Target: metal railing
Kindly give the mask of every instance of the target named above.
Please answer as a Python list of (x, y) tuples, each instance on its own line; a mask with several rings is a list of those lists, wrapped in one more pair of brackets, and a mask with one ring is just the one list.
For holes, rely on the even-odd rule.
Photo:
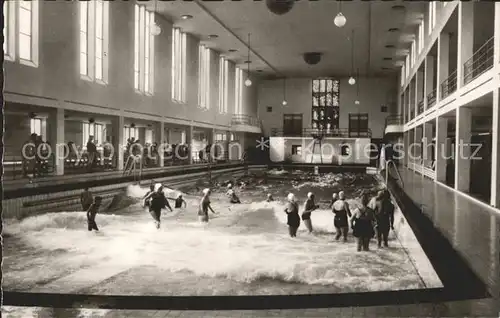
[(403, 117), (400, 115), (390, 115), (386, 117), (385, 122), (385, 127), (387, 127), (389, 125), (402, 125), (403, 123)]
[(301, 130), (294, 131), (290, 131), (284, 130), (280, 128), (272, 128), (271, 131), (271, 136), (276, 137), (309, 137), (313, 136), (332, 137), (348, 137), (346, 138), (358, 137), (371, 138), (372, 134), (370, 129), (350, 130), (345, 128), (337, 129), (329, 129), (321, 130), (310, 128), (305, 128)]
[(424, 101), (423, 99), (419, 101), (418, 104), (418, 114), (422, 114), (424, 111)]
[(492, 37), (488, 40), (477, 50), (475, 52), (470, 59), (465, 62), (463, 66), (464, 78), (464, 84), (467, 84), (485, 72), (493, 67), (494, 51), (494, 37)]
[(434, 106), (436, 102), (436, 88), (427, 95), (427, 107), (428, 109)]
[(256, 117), (248, 115), (240, 114), (234, 114), (232, 117), (231, 124), (234, 125), (247, 125), (251, 126), (260, 127), (261, 125), (261, 121)]
[(402, 178), (396, 165), (393, 160), (387, 160), (385, 166), (385, 181), (386, 185), (388, 184), (389, 170), (391, 163), (394, 168), (394, 169), (396, 172), (397, 177), (401, 184), (401, 188), (404, 189), (404, 183)]
[(457, 87), (457, 71), (455, 70), (449, 75), (447, 79), (444, 80), (441, 84), (441, 99), (444, 99), (456, 91)]

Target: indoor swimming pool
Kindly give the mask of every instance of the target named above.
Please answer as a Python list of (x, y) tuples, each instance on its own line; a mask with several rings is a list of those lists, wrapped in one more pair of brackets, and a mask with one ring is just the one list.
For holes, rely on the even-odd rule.
[[(127, 200), (134, 203), (120, 210), (111, 212), (102, 211), (96, 219), (100, 232), (88, 232), (85, 212), (77, 211), (50, 213), (26, 218), (22, 220), (4, 220), (4, 269), (3, 286), (5, 291), (118, 295), (198, 296), (203, 295), (273, 295), (364, 292), (436, 288), (443, 286), (401, 212), (397, 209), (395, 217), (395, 230), (390, 233), (389, 248), (378, 249), (373, 239), (370, 252), (357, 252), (355, 239), (350, 232), (347, 243), (334, 240), (333, 214), (328, 207), (333, 192), (344, 191), (353, 210), (359, 203), (359, 196), (364, 189), (374, 195), (383, 186), (373, 175), (348, 173), (315, 175), (299, 171), (290, 172), (271, 170), (264, 174), (244, 177), (234, 180), (218, 180), (212, 185), (211, 204), (217, 215), (210, 214), (209, 224), (200, 224), (197, 219), (198, 202), (206, 182), (180, 189), (168, 189), (164, 192), (172, 199), (182, 191), (187, 202), (187, 208), (163, 213), (161, 228), (157, 231), (150, 215), (139, 204), (148, 187), (131, 186), (127, 188)], [(321, 207), (311, 215), (315, 232), (310, 235), (301, 223), (296, 239), (288, 236), (283, 202), (288, 192), (293, 192), (299, 200), (301, 208), (309, 190), (315, 193)], [(228, 181), (235, 183), (242, 204), (230, 204), (225, 192)], [(274, 194), (275, 202), (265, 202), (267, 193)]]

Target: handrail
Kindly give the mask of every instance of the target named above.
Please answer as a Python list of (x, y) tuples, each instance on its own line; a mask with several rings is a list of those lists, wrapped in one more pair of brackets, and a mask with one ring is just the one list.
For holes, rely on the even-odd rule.
[(393, 160), (388, 160), (386, 161), (385, 172), (386, 177), (385, 179), (386, 185), (388, 184), (389, 170), (389, 169), (391, 162), (394, 167), (397, 174), (398, 178), (401, 183), (402, 189), (404, 189), (404, 183), (402, 178), (400, 174), (398, 169)]
[(436, 89), (433, 89), (427, 96), (427, 107), (428, 109), (434, 106), (436, 101)]
[(303, 128), (302, 130), (294, 132), (287, 132), (280, 128), (272, 128), (271, 131), (271, 136), (276, 137), (280, 136), (287, 137), (306, 137), (317, 136), (319, 135), (323, 137), (342, 137), (349, 138), (362, 137), (371, 138), (372, 134), (371, 129), (350, 130), (346, 128), (329, 129), (325, 129)]
[(401, 115), (390, 115), (386, 117), (385, 121), (385, 125), (386, 127), (389, 125), (402, 125), (403, 123), (402, 118), (404, 117)]
[(456, 91), (457, 85), (457, 70), (455, 70), (440, 84), (441, 86), (441, 98), (443, 99), (447, 97), (451, 94)]
[(476, 50), (473, 54), (463, 65), (464, 80), (464, 84), (467, 84), (485, 72), (493, 67), (494, 49), (494, 37), (489, 38), (480, 48)]
[(234, 125), (247, 125), (251, 126), (260, 127), (261, 123), (261, 122), (258, 117), (253, 116), (244, 114), (233, 114), (232, 117), (231, 124)]

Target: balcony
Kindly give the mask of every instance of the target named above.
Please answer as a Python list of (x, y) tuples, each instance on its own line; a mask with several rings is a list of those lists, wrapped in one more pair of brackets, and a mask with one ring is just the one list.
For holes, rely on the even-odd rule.
[(427, 95), (427, 107), (428, 109), (433, 107), (435, 105), (436, 101), (436, 89), (435, 89)]
[(494, 53), (494, 37), (492, 37), (476, 51), (470, 59), (465, 62), (463, 66), (464, 76), (464, 84), (468, 84), (476, 78), (487, 71), (493, 67)]
[(403, 124), (403, 117), (400, 115), (391, 115), (385, 118), (385, 125), (384, 132), (385, 134), (398, 133), (403, 133), (404, 129)]
[(262, 133), (261, 124), (261, 120), (260, 122), (259, 118), (248, 115), (240, 114), (234, 114), (231, 121), (232, 130), (235, 131), (239, 132), (258, 133), (258, 134)]
[(424, 111), (424, 101), (423, 99), (419, 101), (418, 104), (418, 114), (422, 114)]
[(271, 131), (271, 137), (314, 137), (319, 136), (323, 137), (352, 138), (371, 138), (371, 130), (369, 129), (350, 130), (345, 128), (338, 129), (322, 130), (315, 129), (311, 128), (305, 128), (301, 130), (285, 130), (277, 128), (273, 128)]
[(456, 91), (457, 87), (457, 74), (456, 70), (450, 74), (450, 76), (441, 83), (441, 99), (444, 99)]

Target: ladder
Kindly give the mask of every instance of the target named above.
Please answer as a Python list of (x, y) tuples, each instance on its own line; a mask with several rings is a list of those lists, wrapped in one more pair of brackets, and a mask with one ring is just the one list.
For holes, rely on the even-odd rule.
[(314, 158), (316, 146), (319, 146), (321, 164), (323, 164), (322, 151), (322, 146), (323, 134), (319, 133), (317, 134), (313, 134), (313, 140), (314, 140), (311, 158), (311, 163), (314, 163)]
[(125, 170), (124, 168), (123, 176), (128, 176), (133, 175), (134, 177), (134, 182), (140, 182), (142, 175), (143, 163), (142, 156), (129, 156), (125, 165)]

